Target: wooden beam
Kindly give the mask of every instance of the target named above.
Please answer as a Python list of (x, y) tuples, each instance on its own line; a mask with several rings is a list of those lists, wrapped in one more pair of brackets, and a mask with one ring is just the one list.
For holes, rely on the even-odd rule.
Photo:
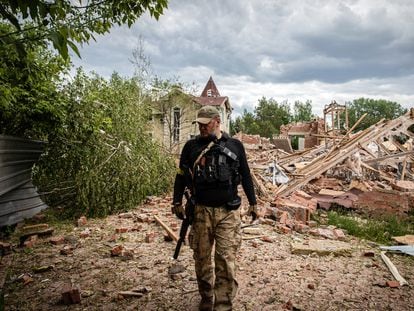
[(407, 162), (408, 156), (406, 156), (403, 162), (403, 166), (401, 176), (401, 180), (404, 180), (405, 175), (406, 171)]
[(387, 159), (401, 157), (401, 156), (405, 156), (406, 159), (407, 157), (407, 155), (414, 154), (414, 149), (413, 151), (409, 151), (392, 154), (386, 155), (388, 156), (379, 157), (374, 159), (370, 159), (362, 162), (364, 162), (367, 164), (378, 162), (380, 162)]
[(163, 222), (155, 215), (154, 214), (154, 219), (164, 228), (169, 236), (176, 242), (178, 241), (178, 236), (174, 233), (170, 227), (169, 227)]
[(384, 251), (382, 251), (380, 255), (382, 259), (394, 277), (400, 284), (401, 286), (406, 285), (408, 285), (408, 283), (400, 274), (395, 266), (387, 256), (386, 256)]

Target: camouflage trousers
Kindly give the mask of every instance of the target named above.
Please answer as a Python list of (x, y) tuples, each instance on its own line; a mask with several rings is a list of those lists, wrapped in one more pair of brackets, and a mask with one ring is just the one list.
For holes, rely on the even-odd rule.
[[(202, 205), (197, 205), (195, 209), (194, 219), (189, 236), (190, 246), (194, 250), (195, 269), (197, 277), (199, 292), (202, 298), (206, 300), (211, 300), (214, 296), (214, 310), (232, 310), (232, 302), (237, 292), (238, 284), (235, 277), (236, 271), (236, 256), (241, 244), (241, 229), (240, 210), (235, 210), (229, 211), (224, 206), (215, 208)], [(214, 265), (213, 265), (211, 256), (214, 247)]]

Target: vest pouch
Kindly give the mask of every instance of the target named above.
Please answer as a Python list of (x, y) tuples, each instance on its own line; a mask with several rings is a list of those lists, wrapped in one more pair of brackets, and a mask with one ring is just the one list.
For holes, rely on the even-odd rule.
[(237, 197), (233, 200), (226, 203), (226, 209), (229, 210), (235, 210), (239, 208), (241, 204), (241, 198), (239, 196), (235, 196)]

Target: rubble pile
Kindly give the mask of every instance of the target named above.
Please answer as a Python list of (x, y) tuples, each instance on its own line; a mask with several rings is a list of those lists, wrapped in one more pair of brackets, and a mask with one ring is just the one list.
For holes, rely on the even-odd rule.
[[(332, 206), (336, 205), (370, 214), (392, 214), (404, 217), (414, 210), (414, 170), (413, 132), (409, 129), (414, 127), (414, 108), (406, 114), (393, 120), (383, 120), (360, 132), (352, 133), (352, 129), (342, 136), (328, 137), (317, 146), (289, 154), (279, 149), (270, 149), (256, 148), (245, 133), (242, 138), (251, 143), (246, 146), (248, 158), (257, 192), (261, 200), (267, 203), (263, 211), (263, 217), (277, 220), (282, 232), (308, 229), (310, 222), (310, 216), (317, 208), (328, 209)], [(262, 142), (259, 138), (255, 137), (256, 142)]]

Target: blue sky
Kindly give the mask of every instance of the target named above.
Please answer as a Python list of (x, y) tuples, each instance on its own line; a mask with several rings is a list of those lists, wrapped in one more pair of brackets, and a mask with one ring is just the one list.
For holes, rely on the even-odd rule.
[(105, 36), (98, 36), (96, 41), (81, 48), (82, 59), (73, 56), (74, 65), (107, 77), (115, 71), (126, 77), (133, 76), (135, 68), (131, 62), (132, 52), (141, 42), (146, 56), (150, 59), (152, 74), (165, 79), (178, 77), (180, 81), (190, 84), (195, 83), (199, 94), (211, 75), (221, 94), (229, 97), (237, 115), (245, 109), (252, 110), (262, 96), (271, 97), (279, 102), (287, 100), (292, 104), (296, 99), (301, 101), (312, 100), (314, 114), (321, 115), (324, 106), (334, 100), (341, 104), (360, 97), (379, 98), (398, 102), (404, 107), (414, 107), (414, 1), (408, 0), (343, 1), (299, 0), (282, 1), (274, 0), (171, 0), (164, 15), (157, 21), (145, 15), (130, 28), (118, 26)]

